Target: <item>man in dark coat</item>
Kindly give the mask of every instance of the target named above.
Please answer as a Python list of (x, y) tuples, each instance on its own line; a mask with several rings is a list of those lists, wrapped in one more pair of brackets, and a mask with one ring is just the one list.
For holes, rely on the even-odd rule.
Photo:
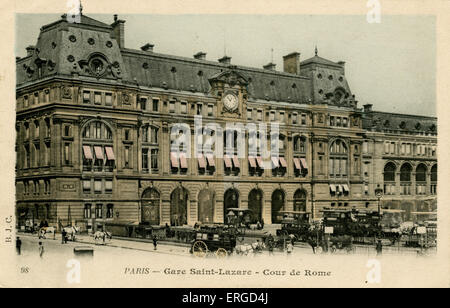
[(153, 239), (154, 250), (157, 250), (157, 239), (158, 241), (156, 234), (155, 236), (154, 234)]
[(377, 245), (376, 243), (376, 247), (377, 255), (382, 255), (382, 244), (381, 240), (378, 240)]
[(16, 239), (16, 246), (17, 254), (20, 255), (21, 255), (21, 250), (22, 242), (18, 236)]
[(64, 228), (62, 231), (62, 244), (65, 244), (67, 240), (67, 233)]

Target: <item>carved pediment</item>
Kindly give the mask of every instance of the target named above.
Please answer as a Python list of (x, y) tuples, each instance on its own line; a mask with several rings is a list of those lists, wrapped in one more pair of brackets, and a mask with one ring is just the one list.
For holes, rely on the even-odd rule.
[(219, 83), (223, 83), (233, 87), (236, 85), (238, 85), (242, 87), (246, 87), (248, 84), (248, 80), (239, 72), (233, 69), (229, 69), (229, 70), (222, 72), (219, 73), (209, 78), (209, 82), (213, 88), (215, 84)]

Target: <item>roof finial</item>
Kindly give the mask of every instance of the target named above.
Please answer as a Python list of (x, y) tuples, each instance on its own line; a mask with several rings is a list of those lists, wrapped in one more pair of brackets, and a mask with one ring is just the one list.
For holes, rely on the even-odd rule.
[(315, 49), (315, 56), (318, 56), (318, 49), (316, 44)]
[(81, 1), (82, 0), (79, 0), (79, 14), (82, 15), (83, 7)]

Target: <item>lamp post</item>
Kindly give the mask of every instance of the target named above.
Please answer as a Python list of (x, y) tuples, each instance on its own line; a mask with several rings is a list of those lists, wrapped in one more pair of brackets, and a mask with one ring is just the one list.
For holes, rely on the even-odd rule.
[(380, 217), (381, 213), (381, 206), (380, 201), (382, 197), (383, 193), (383, 189), (380, 186), (380, 184), (378, 184), (376, 189), (375, 190), (375, 196), (377, 197), (378, 201), (378, 214)]

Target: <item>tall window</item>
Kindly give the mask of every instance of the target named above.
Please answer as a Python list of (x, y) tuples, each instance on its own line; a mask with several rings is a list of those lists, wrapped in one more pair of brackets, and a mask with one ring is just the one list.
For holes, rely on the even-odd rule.
[(427, 171), (427, 167), (423, 164), (419, 164), (416, 169), (416, 194), (421, 195), (427, 194), (426, 193), (426, 183)]
[(412, 168), (410, 164), (406, 163), (401, 166), (400, 171), (400, 176), (401, 194), (404, 195), (410, 195), (411, 193), (411, 176)]
[(82, 133), (83, 170), (88, 171), (94, 170), (99, 172), (104, 171), (110, 172), (113, 171), (115, 163), (115, 157), (113, 149), (113, 144), (112, 131), (104, 122), (98, 121), (93, 121), (86, 125)]
[(384, 172), (384, 194), (389, 195), (395, 194), (395, 186), (396, 168), (395, 164), (391, 162), (389, 162), (389, 163), (385, 165)]
[(437, 192), (437, 180), (438, 176), (437, 171), (437, 165), (433, 165), (433, 167), (431, 169), (431, 185), (430, 190), (431, 194), (435, 195)]
[(84, 217), (85, 219), (89, 219), (92, 218), (92, 213), (91, 204), (85, 204), (84, 209)]
[(155, 126), (143, 126), (143, 134), (142, 157), (142, 172), (149, 173), (149, 172), (156, 173), (158, 172), (159, 146), (159, 128)]
[(329, 164), (329, 174), (331, 178), (342, 178), (347, 177), (348, 173), (348, 148), (346, 144), (342, 140), (338, 139), (332, 143), (330, 147)]

